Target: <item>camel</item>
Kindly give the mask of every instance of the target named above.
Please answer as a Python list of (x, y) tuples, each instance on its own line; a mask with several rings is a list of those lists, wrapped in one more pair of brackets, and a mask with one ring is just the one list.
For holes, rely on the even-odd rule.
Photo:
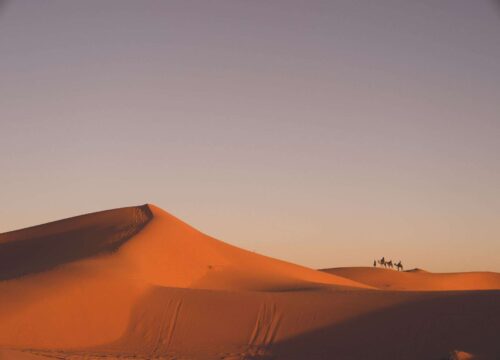
[(387, 267), (387, 262), (385, 261), (385, 257), (382, 257), (378, 262), (381, 266), (386, 267)]
[(395, 264), (396, 267), (398, 271), (402, 271), (403, 270), (403, 266), (400, 260), (397, 264)]
[(388, 268), (393, 269), (393, 263), (391, 259), (390, 261), (386, 262), (387, 267), (390, 267)]

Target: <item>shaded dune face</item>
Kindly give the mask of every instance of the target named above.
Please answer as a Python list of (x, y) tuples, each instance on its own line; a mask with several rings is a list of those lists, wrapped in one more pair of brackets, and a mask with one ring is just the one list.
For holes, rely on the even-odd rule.
[[(328, 326), (310, 331), (305, 331), (298, 335), (276, 342), (270, 349), (276, 359), (298, 360), (305, 359), (392, 359), (419, 360), (426, 359), (447, 360), (451, 349), (464, 349), (473, 354), (478, 355), (477, 359), (497, 360), (500, 355), (500, 348), (498, 344), (498, 331), (500, 327), (500, 291), (495, 291), (463, 292), (428, 292), (419, 294), (404, 292), (382, 292), (381, 296), (385, 301), (402, 296), (407, 296), (406, 300), (387, 306), (379, 307), (340, 322), (331, 321)], [(373, 295), (367, 294), (366, 301), (373, 300)]]
[(115, 251), (129, 239), (143, 229), (152, 218), (152, 213), (147, 205), (99, 212), (70, 218), (21, 230), (0, 234), (0, 280), (6, 280), (49, 270), (62, 265), (94, 256), (111, 253)]
[(440, 273), (433, 273), (425, 271), (419, 269), (400, 272), (393, 270), (379, 268), (361, 267), (345, 267), (341, 268), (324, 269), (321, 271), (343, 277), (380, 289), (385, 290), (424, 291), (443, 291), (466, 290), (485, 290), (500, 289), (500, 274), (491, 272)]

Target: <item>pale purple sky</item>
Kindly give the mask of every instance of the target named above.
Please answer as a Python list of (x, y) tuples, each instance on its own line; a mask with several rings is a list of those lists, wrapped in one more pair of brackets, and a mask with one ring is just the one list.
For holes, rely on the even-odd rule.
[(210, 1), (12, 0), (0, 5), (0, 232), (93, 211), (152, 202), (205, 232), (237, 246), (313, 267), (369, 265), (375, 257), (384, 256), (433, 271), (500, 270), (500, 7), (491, 0), (350, 0)]

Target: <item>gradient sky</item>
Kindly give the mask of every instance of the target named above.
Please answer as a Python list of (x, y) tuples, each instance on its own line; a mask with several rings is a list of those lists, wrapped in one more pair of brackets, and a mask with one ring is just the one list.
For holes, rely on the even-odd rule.
[(340, 0), (212, 1), (9, 0), (0, 7), (0, 232), (98, 210), (152, 202), (208, 234), (241, 247), (313, 267), (370, 265), (374, 257), (384, 256), (433, 271), (500, 270), (500, 6), (489, 0)]

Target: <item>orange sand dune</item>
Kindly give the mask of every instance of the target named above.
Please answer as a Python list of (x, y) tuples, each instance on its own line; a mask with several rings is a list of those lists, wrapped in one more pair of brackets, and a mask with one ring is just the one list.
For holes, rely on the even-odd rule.
[[(155, 206), (145, 205), (90, 214), (0, 235), (0, 289), (0, 345), (50, 347), (92, 345), (109, 341), (118, 337), (124, 330), (129, 320), (130, 310), (140, 296), (154, 286), (236, 290), (257, 290), (280, 291), (331, 286), (368, 288), (368, 286), (343, 278), (255, 254), (226, 244), (201, 233)], [(105, 327), (101, 326), (103, 321), (109, 324)]]
[(273, 291), (315, 287), (323, 285), (333, 285), (363, 288), (371, 287), (345, 278), (327, 274), (310, 269), (243, 250), (207, 236), (153, 205), (149, 205), (154, 217), (145, 229), (121, 248), (119, 256), (132, 267), (135, 275), (150, 284), (166, 286), (213, 289), (242, 290), (269, 290)]
[(393, 270), (380, 268), (362, 267), (346, 267), (342, 268), (334, 268), (321, 270), (327, 273), (340, 276), (375, 287), (379, 289), (396, 290), (440, 291), (461, 290), (487, 290), (500, 289), (500, 274), (491, 272), (440, 273), (433, 273), (417, 269), (408, 271), (400, 272)]
[[(436, 292), (379, 291), (376, 281), (372, 284), (348, 272), (331, 274), (306, 268), (239, 249), (203, 234), (155, 206), (145, 205), (90, 214), (0, 235), (0, 359), (204, 359), (246, 360), (251, 359), (439, 359), (455, 350), (477, 355), (484, 359), (496, 359), (500, 352), (497, 340), (500, 326), (500, 291)], [(380, 276), (421, 275), (364, 269), (373, 280)], [(484, 279), (483, 288), (495, 283)]]
[[(139, 207), (124, 208), (85, 215), (0, 235), (0, 279), (7, 280), (35, 274), (77, 262), (80, 268), (86, 267), (87, 261), (99, 259), (101, 267), (105, 267), (107, 261), (112, 261), (114, 266), (119, 266), (123, 276), (152, 285), (198, 288), (273, 290), (329, 285), (333, 285), (368, 288), (368, 286), (340, 277), (328, 275), (317, 271), (243, 250), (207, 236), (153, 205), (146, 205)], [(87, 270), (95, 270), (95, 263)]]

